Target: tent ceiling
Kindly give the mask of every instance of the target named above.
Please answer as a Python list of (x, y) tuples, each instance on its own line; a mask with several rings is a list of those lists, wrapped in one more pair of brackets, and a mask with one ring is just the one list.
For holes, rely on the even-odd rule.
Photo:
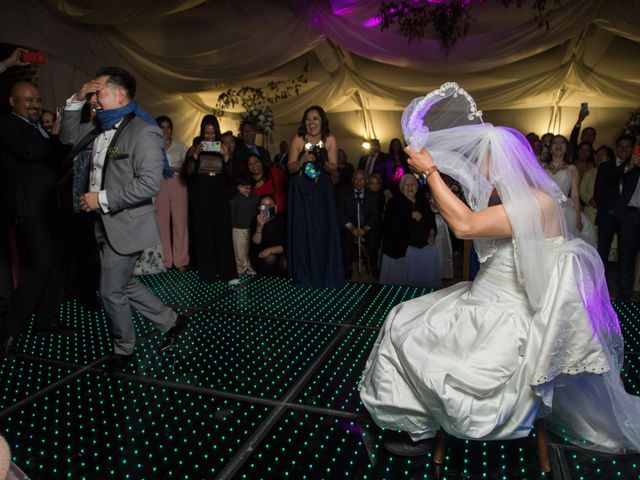
[[(498, 0), (488, 0), (473, 10), (477, 18), (466, 39), (459, 42), (447, 56), (436, 38), (410, 42), (393, 31), (381, 32), (375, 21), (379, 1), (327, 0), (215, 0), (109, 0), (18, 0), (1, 2), (0, 11), (4, 20), (0, 32), (0, 42), (25, 45), (48, 52), (50, 60), (40, 77), (59, 80), (61, 75), (77, 82), (103, 64), (120, 64), (134, 71), (141, 82), (141, 94), (152, 113), (167, 112), (181, 117), (211, 111), (219, 93), (227, 88), (245, 85), (263, 87), (271, 80), (290, 80), (300, 73), (305, 62), (309, 64), (308, 82), (299, 95), (274, 107), (278, 123), (295, 123), (303, 109), (310, 104), (322, 104), (329, 112), (400, 111), (413, 98), (453, 79), (472, 93), (483, 110), (577, 107), (585, 99), (595, 108), (632, 107), (640, 104), (640, 31), (640, 1), (566, 0), (552, 12), (549, 31), (538, 28), (529, 8), (504, 8)], [(51, 87), (49, 92), (58, 104), (65, 98), (61, 87)]]

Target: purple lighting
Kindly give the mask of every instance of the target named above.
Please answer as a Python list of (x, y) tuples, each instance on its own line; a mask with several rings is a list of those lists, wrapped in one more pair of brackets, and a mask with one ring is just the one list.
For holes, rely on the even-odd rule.
[(373, 17), (368, 20), (364, 21), (362, 25), (367, 28), (371, 28), (380, 25), (381, 21), (381, 17)]

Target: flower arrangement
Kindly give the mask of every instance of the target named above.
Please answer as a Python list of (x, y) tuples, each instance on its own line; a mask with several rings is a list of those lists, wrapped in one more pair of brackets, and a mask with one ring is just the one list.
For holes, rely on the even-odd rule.
[(264, 104), (257, 104), (241, 114), (243, 121), (248, 120), (253, 123), (258, 133), (270, 135), (275, 126), (272, 109), (270, 107)]
[(631, 135), (637, 138), (640, 138), (640, 107), (638, 107), (629, 113), (629, 117), (626, 123), (623, 128), (623, 133)]

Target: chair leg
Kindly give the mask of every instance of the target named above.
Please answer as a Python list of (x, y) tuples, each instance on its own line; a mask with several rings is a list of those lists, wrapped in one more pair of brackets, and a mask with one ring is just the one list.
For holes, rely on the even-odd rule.
[(540, 463), (540, 467), (543, 472), (547, 473), (551, 472), (551, 467), (549, 457), (547, 441), (547, 436), (544, 421), (543, 419), (538, 419), (535, 423), (535, 427), (539, 459)]
[(434, 463), (441, 466), (444, 462), (444, 460), (448, 435), (443, 429), (440, 429), (436, 436), (436, 443), (435, 450), (433, 458)]

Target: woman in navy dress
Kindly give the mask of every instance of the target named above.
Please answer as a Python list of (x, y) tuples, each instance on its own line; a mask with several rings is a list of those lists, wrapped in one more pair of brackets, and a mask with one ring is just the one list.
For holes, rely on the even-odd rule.
[(291, 141), (287, 168), (291, 175), (288, 202), (288, 264), (290, 273), (297, 287), (336, 288), (342, 286), (344, 278), (334, 190), (329, 173), (337, 170), (337, 146), (335, 138), (330, 132), (327, 118), (323, 109), (318, 106), (311, 106), (305, 110), (298, 133)]

